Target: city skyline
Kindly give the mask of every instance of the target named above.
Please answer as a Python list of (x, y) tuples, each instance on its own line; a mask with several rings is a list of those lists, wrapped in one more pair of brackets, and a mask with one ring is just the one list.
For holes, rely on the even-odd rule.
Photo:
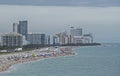
[(100, 76), (120, 76), (119, 68), (120, 64), (120, 7), (120, 0), (0, 0), (0, 76), (57, 76)]
[[(66, 45), (73, 44), (77, 44), (92, 43), (90, 44), (94, 43), (94, 38), (92, 33), (85, 34), (83, 33), (83, 29), (79, 27), (78, 28), (74, 28), (72, 25), (70, 28), (70, 30), (65, 31), (57, 33), (54, 33), (54, 35), (47, 35), (44, 33), (45, 34), (38, 32), (34, 33), (33, 31), (33, 33), (29, 33), (28, 28), (29, 25), (27, 24), (30, 23), (26, 20), (22, 21), (24, 20), (21, 21), (20, 19), (19, 23), (13, 23), (13, 27), (12, 25), (13, 29), (12, 30), (13, 32), (5, 34), (3, 33), (4, 34), (0, 34), (1, 40), (1, 44), (2, 46), (7, 45), (7, 46), (10, 45), (9, 46), (18, 45), (18, 42), (15, 42), (18, 40), (19, 42), (20, 40), (23, 46), (26, 45), (33, 44), (48, 45), (52, 44), (55, 45)], [(21, 41), (19, 37), (17, 40), (17, 36), (20, 34), (21, 36)], [(9, 44), (11, 43), (14, 43), (11, 45)], [(30, 32), (32, 32), (31, 30)], [(9, 43), (7, 43), (8, 41)], [(68, 31), (70, 32), (67, 32)]]
[[(20, 20), (27, 20), (29, 21), (29, 25), (28, 30), (34, 32), (39, 32), (48, 34), (52, 34), (64, 31), (69, 30), (71, 26), (78, 27), (84, 28), (83, 29), (84, 31), (82, 32), (87, 33), (92, 32), (94, 37), (95, 37), (95, 42), (103, 42), (107, 43), (116, 42), (114, 43), (120, 42), (119, 30), (120, 26), (119, 20), (120, 14), (120, 7), (65, 7), (47, 6), (25, 6), (7, 5), (0, 5), (0, 10), (1, 8), (0, 15), (1, 19), (0, 24), (0, 31), (1, 33), (5, 33), (11, 31), (12, 33), (12, 28), (13, 22), (16, 22)], [(32, 12), (35, 11), (37, 12)], [(5, 28), (8, 27), (10, 28)], [(21, 11), (23, 12), (20, 12)]]

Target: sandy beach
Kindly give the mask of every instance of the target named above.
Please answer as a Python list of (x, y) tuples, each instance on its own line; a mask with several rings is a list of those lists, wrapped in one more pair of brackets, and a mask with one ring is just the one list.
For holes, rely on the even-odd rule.
[(0, 55), (0, 72), (2, 72), (8, 70), (11, 66), (15, 64), (28, 62), (33, 61), (39, 60), (42, 59), (55, 57), (62, 56), (66, 56), (75, 55), (75, 54), (72, 50), (72, 48), (68, 47), (56, 47), (58, 48), (52, 47), (47, 47), (49, 48), (36, 49), (32, 51), (18, 52), (19, 53), (8, 54)]

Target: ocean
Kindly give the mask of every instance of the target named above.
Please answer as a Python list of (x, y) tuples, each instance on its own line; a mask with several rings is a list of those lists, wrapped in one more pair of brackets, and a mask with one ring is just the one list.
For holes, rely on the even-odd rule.
[(87, 46), (74, 48), (74, 50), (77, 54), (78, 55), (71, 56), (59, 57), (55, 58), (51, 58), (38, 61), (28, 63), (20, 64), (15, 65), (11, 67), (8, 71), (1, 73), (0, 72), (0, 76), (120, 76), (120, 44), (104, 44), (100, 46)]

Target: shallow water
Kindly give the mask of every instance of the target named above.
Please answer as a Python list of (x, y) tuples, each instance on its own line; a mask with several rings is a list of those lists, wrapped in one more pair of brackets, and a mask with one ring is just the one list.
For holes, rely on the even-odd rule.
[(106, 44), (101, 46), (83, 47), (77, 48), (76, 47), (75, 52), (77, 52), (77, 55), (73, 56), (63, 57), (52, 58), (39, 61), (35, 62), (28, 63), (24, 64), (18, 64), (13, 66), (8, 72), (0, 73), (0, 76), (75, 76), (73, 75), (78, 76), (120, 76), (120, 44)]

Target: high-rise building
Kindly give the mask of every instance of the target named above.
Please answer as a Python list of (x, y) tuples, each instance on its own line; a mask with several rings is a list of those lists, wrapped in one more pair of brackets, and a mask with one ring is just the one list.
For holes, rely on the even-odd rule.
[(72, 28), (70, 31), (70, 35), (73, 36), (82, 36), (82, 28), (75, 28), (77, 29)]
[(50, 35), (48, 35), (47, 37), (46, 35), (46, 40), (48, 45), (50, 45)]
[(45, 34), (41, 34), (41, 44), (44, 44), (42, 45), (46, 44), (47, 40), (46, 42), (46, 38)]
[(2, 42), (2, 46), (13, 47), (17, 46), (22, 47), (23, 39), (22, 35), (17, 33), (9, 33), (7, 34), (2, 34), (1, 37)]
[(72, 42), (73, 44), (77, 44), (84, 43), (84, 36), (74, 36)]
[(53, 37), (53, 42), (54, 40), (53, 44), (57, 44), (62, 45), (69, 44), (69, 37), (67, 33), (68, 32), (62, 32), (60, 33), (59, 33), (54, 36)]
[(84, 42), (87, 43), (93, 43), (93, 37), (92, 33), (88, 33), (90, 34), (84, 34)]
[(25, 36), (27, 40), (28, 28), (28, 22), (26, 21), (19, 21), (18, 27), (18, 31), (17, 29), (18, 33), (19, 33)]
[(29, 44), (41, 44), (41, 35), (38, 33), (30, 33), (32, 34), (28, 34), (27, 37), (27, 41), (31, 43)]
[(45, 34), (35, 33), (30, 33), (32, 34), (28, 34), (27, 37), (27, 41), (31, 44), (42, 44), (43, 45), (47, 43)]
[(17, 33), (17, 32), (18, 28), (17, 30), (18, 26), (18, 23), (13, 23), (13, 32), (16, 33)]

